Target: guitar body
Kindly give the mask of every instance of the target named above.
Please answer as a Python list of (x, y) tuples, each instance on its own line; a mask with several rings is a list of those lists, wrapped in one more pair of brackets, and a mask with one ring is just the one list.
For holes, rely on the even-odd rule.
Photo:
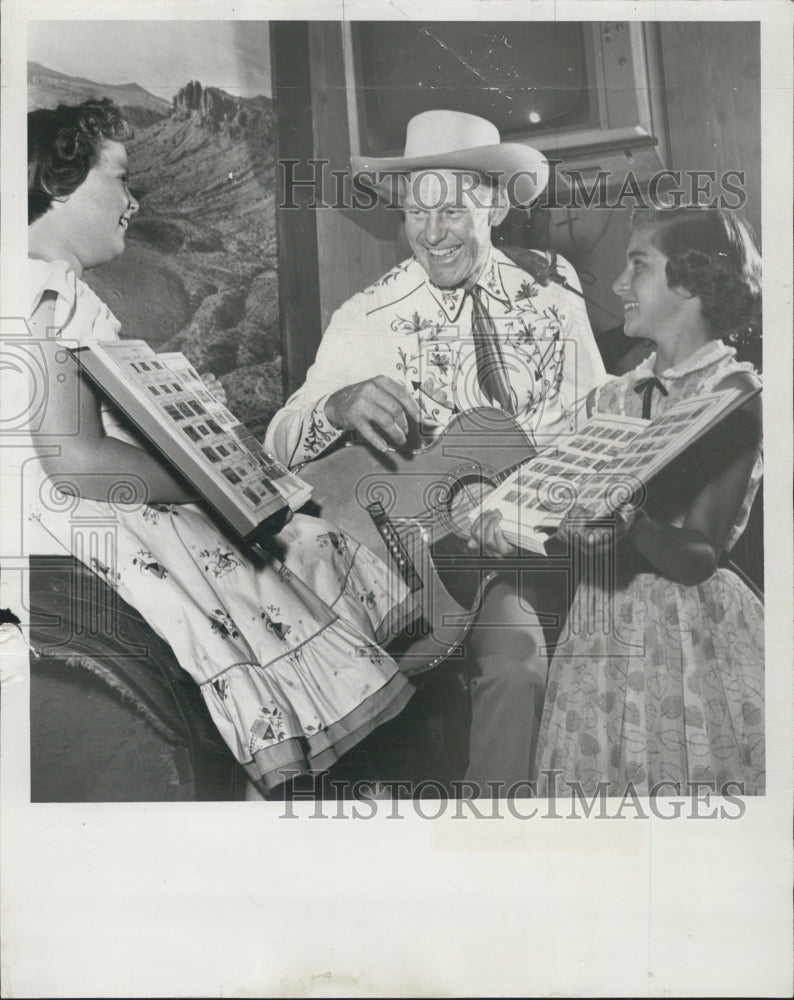
[(469, 512), (504, 471), (531, 458), (536, 450), (513, 418), (499, 409), (483, 408), (457, 415), (444, 431), (430, 439), (416, 438), (401, 449), (382, 453), (365, 444), (347, 442), (300, 468), (299, 475), (314, 488), (309, 508), (345, 530), (404, 576), (414, 592), (419, 615), (407, 627), (396, 621), (390, 631), (394, 641), (385, 640), (407, 674), (423, 672), (457, 651), (477, 613), (486, 587), (496, 574), (472, 568), (472, 554), (464, 546), (469, 534)]

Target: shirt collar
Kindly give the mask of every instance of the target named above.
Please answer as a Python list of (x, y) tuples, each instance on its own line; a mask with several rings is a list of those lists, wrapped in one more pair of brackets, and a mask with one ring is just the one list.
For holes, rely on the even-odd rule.
[[(485, 266), (476, 283), (481, 288), (490, 296), (509, 307), (510, 299), (504, 287), (501, 273), (500, 262), (494, 248), (491, 246)], [(464, 288), (443, 289), (433, 284), (425, 272), (425, 284), (432, 295), (447, 317), (449, 323), (453, 323), (458, 319), (464, 303), (466, 292)]]
[[(669, 367), (659, 375), (660, 380), (672, 380), (705, 368), (725, 358), (735, 355), (736, 351), (719, 339), (715, 339), (708, 342), (677, 365)], [(634, 370), (634, 380), (639, 381), (654, 374), (653, 370), (656, 359), (655, 351)]]

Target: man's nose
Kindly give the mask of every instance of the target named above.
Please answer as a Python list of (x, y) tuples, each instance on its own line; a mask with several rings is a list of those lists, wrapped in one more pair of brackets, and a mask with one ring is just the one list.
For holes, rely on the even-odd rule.
[(128, 211), (133, 214), (137, 213), (140, 207), (139, 203), (132, 193), (129, 193), (129, 204)]
[(425, 241), (431, 245), (435, 245), (441, 242), (447, 233), (442, 218), (434, 212), (429, 212), (426, 220), (424, 233)]

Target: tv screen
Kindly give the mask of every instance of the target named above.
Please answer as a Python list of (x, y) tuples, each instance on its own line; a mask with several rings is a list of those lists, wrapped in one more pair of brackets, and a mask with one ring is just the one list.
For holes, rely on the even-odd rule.
[(359, 59), (357, 82), (363, 113), (360, 120), (362, 151), (376, 155), (401, 149), (408, 120), (422, 111), (441, 108), (463, 111), (487, 118), (497, 126), (504, 140), (598, 125), (598, 102), (594, 96), (586, 42), (588, 27), (580, 23), (484, 22), (360, 22), (355, 25), (355, 48)]

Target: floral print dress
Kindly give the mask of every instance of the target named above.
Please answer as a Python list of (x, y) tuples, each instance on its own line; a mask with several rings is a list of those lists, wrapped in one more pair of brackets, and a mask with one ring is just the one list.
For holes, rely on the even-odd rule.
[[(218, 730), (251, 779), (267, 792), (292, 774), (322, 772), (378, 725), (398, 714), (414, 691), (375, 639), (388, 616), (410, 602), (406, 587), (372, 553), (330, 523), (298, 513), (274, 540), (281, 552), (259, 560), (239, 548), (197, 504), (151, 506), (100, 502), (61, 494), (42, 479), (31, 514), (59, 543), (107, 581), (171, 646), (181, 666), (197, 681)], [(30, 315), (47, 289), (57, 293), (55, 323), (64, 341), (84, 345), (117, 337), (119, 325), (108, 309), (65, 263), (30, 260)], [(110, 407), (101, 414), (107, 433), (141, 446)]]
[[(605, 573), (595, 570), (579, 584), (565, 630), (552, 662), (538, 746), (538, 792), (545, 796), (555, 781), (557, 795), (571, 794), (570, 783), (577, 782), (592, 796), (599, 782), (608, 782), (610, 795), (625, 795), (630, 783), (638, 795), (685, 792), (689, 781), (711, 782), (719, 791), (728, 782), (737, 782), (734, 793), (757, 794), (764, 792), (764, 611), (758, 598), (732, 570), (723, 567), (697, 586), (685, 586), (651, 571), (623, 547), (617, 550), (614, 581), (607, 586)], [(734, 361), (734, 350), (715, 340), (659, 378), (668, 395), (654, 394), (653, 417), (680, 399), (708, 392), (734, 372), (753, 370)], [(654, 355), (633, 371), (602, 386), (595, 407), (598, 412), (641, 416), (642, 399), (635, 387), (653, 374)], [(744, 502), (725, 546), (728, 552), (744, 529), (762, 475), (760, 448)], [(682, 523), (686, 512), (686, 477), (680, 474), (669, 486), (666, 523)], [(708, 467), (708, 456), (701, 454), (699, 465)], [(697, 479), (697, 465), (688, 470)]]

